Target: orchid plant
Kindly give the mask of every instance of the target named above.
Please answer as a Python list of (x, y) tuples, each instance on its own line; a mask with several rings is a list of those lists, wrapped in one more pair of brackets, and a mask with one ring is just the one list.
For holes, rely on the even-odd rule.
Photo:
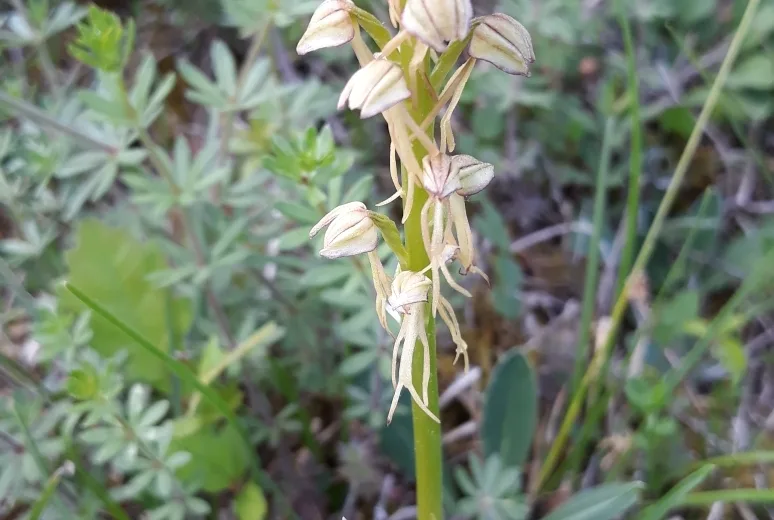
[[(393, 35), (378, 19), (349, 0), (325, 0), (316, 10), (296, 49), (300, 55), (324, 48), (350, 44), (361, 66), (345, 85), (339, 100), (339, 109), (359, 110), (363, 119), (381, 114), (387, 124), (391, 141), (389, 163), (395, 193), (377, 206), (403, 200), (403, 240), (395, 222), (355, 201), (333, 209), (310, 231), (310, 238), (326, 227), (321, 255), (331, 259), (367, 253), (371, 265), (379, 322), (392, 335), (386, 316), (390, 314), (399, 324), (392, 355), (392, 380), (395, 392), (388, 415), (388, 422), (395, 411), (401, 391), (406, 388), (412, 396), (417, 470), (418, 518), (441, 519), (441, 464), (435, 341), (435, 317), (439, 313), (468, 369), (467, 347), (451, 304), (441, 294), (442, 277), (451, 288), (468, 297), (472, 295), (455, 280), (447, 265), (456, 260), (461, 264), (460, 274), (475, 273), (489, 279), (475, 263), (476, 251), (464, 200), (485, 188), (494, 177), (494, 167), (467, 155), (453, 155), (456, 146), (451, 118), (477, 60), (487, 61), (507, 73), (529, 76), (529, 66), (536, 60), (529, 33), (518, 21), (502, 13), (473, 18), (471, 0), (388, 0), (390, 21), (397, 33)], [(400, 262), (393, 278), (386, 273), (376, 250), (380, 233)], [(375, 53), (362, 37), (363, 29), (379, 48)], [(468, 57), (451, 73), (466, 49)], [(435, 124), (439, 116), (439, 136), (436, 141)]]

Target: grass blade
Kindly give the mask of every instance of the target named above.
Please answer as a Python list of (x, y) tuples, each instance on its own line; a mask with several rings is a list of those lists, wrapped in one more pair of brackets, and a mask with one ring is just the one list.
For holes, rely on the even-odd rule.
[(593, 319), (599, 275), (600, 251), (600, 244), (607, 200), (606, 196), (608, 175), (611, 156), (611, 145), (614, 127), (614, 121), (612, 117), (607, 119), (604, 130), (600, 160), (595, 182), (595, 189), (592, 222), (593, 228), (586, 263), (582, 308), (578, 338), (576, 349), (576, 358), (571, 387), (572, 395), (580, 380), (588, 355), (591, 324)]
[(631, 143), (629, 181), (626, 210), (626, 232), (624, 245), (619, 262), (615, 296), (621, 293), (625, 281), (630, 271), (637, 239), (637, 226), (639, 203), (640, 182), (642, 166), (642, 143), (638, 77), (634, 45), (629, 21), (622, 0), (616, 0), (616, 6), (623, 35), (627, 66), (628, 96), (630, 100), (631, 134), (630, 139)]
[(667, 517), (668, 512), (673, 509), (682, 505), (689, 493), (703, 482), (716, 467), (712, 465), (706, 465), (695, 471), (683, 479), (656, 503), (649, 506), (637, 517), (637, 520), (660, 520)]
[(29, 513), (28, 520), (39, 520), (48, 504), (53, 497), (60, 482), (63, 476), (73, 474), (75, 468), (73, 462), (67, 461), (53, 473), (46, 483), (39, 497), (34, 504)]
[(686, 496), (683, 502), (683, 506), (709, 506), (717, 502), (743, 502), (749, 504), (774, 504), (774, 489), (749, 489), (727, 489), (692, 493)]

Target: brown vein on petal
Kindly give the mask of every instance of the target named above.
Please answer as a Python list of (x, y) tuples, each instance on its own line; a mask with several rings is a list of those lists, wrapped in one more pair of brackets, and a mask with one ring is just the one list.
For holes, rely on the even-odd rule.
[(347, 12), (340, 9), (335, 9), (326, 14), (319, 18), (312, 21), (316, 24), (324, 21), (332, 16), (343, 13), (349, 16)]
[(511, 50), (515, 51), (521, 58), (525, 63), (530, 59), (523, 54), (516, 44), (512, 41), (496, 27), (494, 25), (487, 23), (486, 26), (490, 29), (503, 40), (507, 43), (510, 48), (506, 47), (497, 47), (496, 45), (492, 45), (495, 47), (506, 51)]
[(439, 36), (441, 41), (444, 41), (443, 36), (438, 25), (436, 20), (433, 15), (432, 11), (427, 5), (426, 0), (418, 0), (427, 15), (427, 17), (430, 21), (433, 26), (435, 33)]
[(391, 79), (390, 76), (395, 76), (396, 71), (400, 75), (400, 71), (395, 68), (390, 66), (375, 83), (370, 91), (364, 104), (364, 106), (371, 103), (374, 95), (386, 92), (398, 82), (399, 78)]
[(516, 43), (506, 37), (493, 25), (485, 22), (485, 24), (516, 48), (520, 55), (522, 56), (525, 63), (534, 63), (535, 60), (531, 56), (534, 52), (530, 37), (524, 38), (522, 31), (529, 32), (518, 21), (507, 16), (501, 13), (493, 13), (495, 14), (489, 15), (502, 21), (509, 25), (513, 25), (515, 29), (514, 29), (524, 41), (525, 46), (529, 49), (530, 56), (525, 56), (521, 51)]

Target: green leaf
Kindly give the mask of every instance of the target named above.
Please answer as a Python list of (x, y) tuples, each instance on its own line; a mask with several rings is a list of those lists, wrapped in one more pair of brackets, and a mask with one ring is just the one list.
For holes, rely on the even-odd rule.
[(764, 54), (755, 54), (739, 64), (729, 76), (727, 82), (728, 89), (748, 89), (763, 90), (770, 91), (774, 86), (774, 58), (769, 57)]
[(661, 306), (655, 311), (656, 321), (653, 330), (653, 337), (656, 342), (663, 343), (667, 343), (675, 339), (675, 336), (681, 333), (685, 324), (698, 316), (700, 296), (697, 291), (685, 290), (675, 295), (672, 299)]
[(508, 256), (498, 255), (494, 257), (495, 277), (495, 282), (492, 292), (492, 297), (497, 311), (502, 315), (507, 318), (513, 319), (519, 316), (521, 309), (520, 301), (518, 295), (523, 279), (523, 274), (520, 266)]
[(310, 242), (309, 231), (305, 228), (295, 228), (281, 235), (278, 240), (278, 246), (280, 251), (292, 250)]
[[(403, 474), (413, 481), (416, 477), (413, 425), (411, 416), (407, 414), (396, 413), (390, 425), (383, 428), (380, 431), (379, 439), (381, 451), (394, 463), (399, 467)], [(404, 395), (400, 397), (405, 403), (409, 403), (408, 393), (404, 391)], [(405, 406), (404, 403), (399, 406)]]
[(747, 49), (755, 46), (762, 45), (765, 41), (774, 31), (774, 4), (768, 3), (759, 8), (749, 30), (745, 36), (745, 40), (743, 45), (743, 49)]
[(486, 391), (483, 414), (482, 435), (486, 457), (497, 454), (506, 467), (521, 467), (529, 453), (537, 420), (537, 388), (534, 374), (525, 357), (519, 351), (511, 351), (495, 367)]
[[(138, 242), (125, 231), (110, 227), (96, 220), (89, 219), (82, 222), (76, 231), (76, 246), (65, 255), (69, 271), (68, 282), (96, 301), (110, 313), (119, 316), (125, 325), (165, 354), (169, 349), (169, 334), (166, 301), (170, 301), (170, 326), (174, 328), (174, 337), (183, 337), (190, 326), (192, 315), (190, 301), (171, 296), (168, 289), (155, 288), (145, 279), (152, 273), (168, 268), (163, 254), (154, 244)], [(147, 381), (165, 389), (169, 383), (167, 371), (158, 356), (146, 350), (135, 348), (135, 340), (104, 316), (96, 314), (91, 321), (93, 336), (91, 346), (106, 358), (126, 349), (130, 355), (126, 365), (127, 378)], [(90, 306), (69, 294), (62, 292), (63, 308), (79, 313)]]
[(66, 386), (67, 391), (74, 399), (81, 400), (85, 400), (94, 399), (97, 395), (99, 391), (99, 377), (94, 367), (89, 364), (84, 364), (82, 368), (73, 370), (68, 376)]
[(375, 212), (369, 211), (369, 216), (377, 227), (381, 232), (384, 239), (387, 244), (399, 260), (402, 269), (408, 269), (408, 254), (404, 246), (396, 224), (389, 217)]
[(379, 357), (379, 353), (378, 349), (373, 349), (369, 350), (363, 350), (347, 356), (342, 362), (339, 367), (339, 372), (346, 377), (353, 377), (362, 372), (368, 367), (377, 363)]
[[(210, 387), (200, 382), (194, 374), (182, 363), (156, 347), (140, 334), (123, 321), (119, 319), (103, 306), (85, 294), (78, 288), (67, 282), (65, 286), (68, 291), (95, 313), (94, 320), (98, 315), (133, 340), (135, 344), (160, 361), (167, 370), (174, 373), (185, 383), (190, 385), (204, 395), (205, 399), (215, 407), (229, 423), (228, 428), (237, 432), (242, 442), (229, 441), (235, 446), (235, 449), (242, 449), (241, 459), (245, 465), (250, 464), (253, 476), (260, 476), (260, 471), (255, 458), (251, 451), (251, 443), (246, 432), (240, 425), (229, 405)], [(189, 463), (183, 469), (193, 466)]]
[(225, 355), (217, 340), (213, 337), (208, 342), (203, 351), (199, 359), (198, 374), (200, 378), (209, 372), (215, 367), (221, 363)]
[(320, 215), (313, 209), (300, 204), (287, 202), (279, 202), (275, 204), (275, 208), (285, 216), (301, 224), (308, 224), (312, 225), (320, 220)]
[(317, 266), (307, 271), (300, 279), (300, 284), (305, 287), (321, 287), (330, 285), (352, 274), (353, 268), (351, 264), (347, 262), (338, 262), (334, 263)]
[(488, 239), (504, 252), (509, 250), (511, 241), (509, 236), (508, 227), (496, 207), (490, 202), (486, 200), (482, 200), (481, 208), (482, 210), (480, 215), (476, 217), (476, 228)]
[(182, 437), (174, 437), (169, 448), (169, 452), (186, 451), (191, 454), (191, 460), (176, 471), (177, 477), (188, 483), (199, 485), (206, 492), (215, 493), (225, 490), (238, 482), (243, 476), (248, 466), (248, 460), (253, 458), (252, 454), (245, 450), (244, 444), (240, 442), (238, 431), (231, 425), (222, 428), (210, 427), (196, 430), (193, 434)]
[(727, 370), (731, 377), (731, 381), (735, 386), (739, 383), (747, 368), (747, 360), (744, 347), (740, 341), (732, 337), (721, 337), (714, 346), (713, 351), (723, 367)]
[(237, 517), (241, 520), (262, 520), (266, 517), (267, 509), (267, 503), (264, 495), (260, 487), (253, 482), (249, 482), (243, 488), (235, 500), (235, 508)]
[(441, 86), (452, 69), (456, 64), (463, 50), (468, 46), (469, 38), (463, 40), (459, 40), (451, 43), (440, 57), (430, 76), (430, 80), (433, 87), (439, 92), (441, 92)]
[(342, 202), (345, 202), (365, 200), (368, 196), (370, 194), (374, 178), (370, 175), (365, 175), (352, 184), (343, 197)]
[(707, 465), (700, 468), (684, 478), (657, 502), (649, 506), (639, 514), (636, 520), (660, 520), (667, 517), (669, 511), (682, 505), (687, 495), (703, 482), (716, 467), (712, 465)]
[(642, 487), (640, 481), (626, 484), (619, 483), (607, 484), (578, 493), (542, 520), (611, 520), (621, 515), (636, 503), (639, 499), (639, 492)]
[(352, 7), (350, 12), (357, 20), (360, 25), (373, 39), (379, 47), (383, 47), (391, 38), (390, 32), (381, 22), (381, 21), (369, 12), (358, 7)]

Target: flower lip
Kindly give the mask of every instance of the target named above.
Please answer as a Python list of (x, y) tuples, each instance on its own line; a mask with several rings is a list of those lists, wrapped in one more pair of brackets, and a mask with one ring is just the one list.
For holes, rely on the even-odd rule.
[(389, 305), (398, 312), (404, 314), (410, 312), (409, 307), (414, 304), (428, 301), (428, 295), (431, 284), (431, 280), (423, 274), (410, 271), (403, 271), (398, 273), (392, 283), (391, 294), (388, 299)]
[(444, 199), (456, 191), (462, 188), (459, 175), (460, 171), (458, 166), (452, 158), (445, 154), (441, 153), (433, 156), (426, 156), (423, 160), (423, 184), (428, 193), (439, 199)]
[(494, 177), (494, 166), (489, 163), (482, 162), (469, 155), (457, 155), (452, 158), (452, 161), (459, 170), (459, 180), (460, 188), (455, 191), (462, 196), (471, 196), (485, 189)]
[(535, 61), (534, 49), (529, 33), (523, 25), (510, 16), (501, 13), (498, 13), (477, 18), (474, 22), (474, 27), (469, 47), (469, 54), (473, 58), (489, 62), (505, 72), (514, 75), (521, 75), (530, 76), (529, 65)]
[(465, 39), (469, 31), (472, 17), (472, 6), (470, 0), (407, 0), (401, 18), (402, 27), (410, 33), (438, 52), (442, 52), (446, 49), (448, 42)]
[(356, 72), (345, 85), (338, 102), (338, 108), (342, 109), (347, 105), (353, 110), (360, 109), (362, 119), (368, 118), (380, 113), (409, 98), (411, 94), (401, 69), (399, 65), (385, 58), (381, 58), (372, 61)]
[(355, 37), (355, 25), (351, 18), (350, 11), (355, 5), (351, 0), (325, 0), (314, 12), (306, 31), (299, 41), (296, 50), (298, 55), (303, 55), (320, 49), (339, 46), (349, 42)]

